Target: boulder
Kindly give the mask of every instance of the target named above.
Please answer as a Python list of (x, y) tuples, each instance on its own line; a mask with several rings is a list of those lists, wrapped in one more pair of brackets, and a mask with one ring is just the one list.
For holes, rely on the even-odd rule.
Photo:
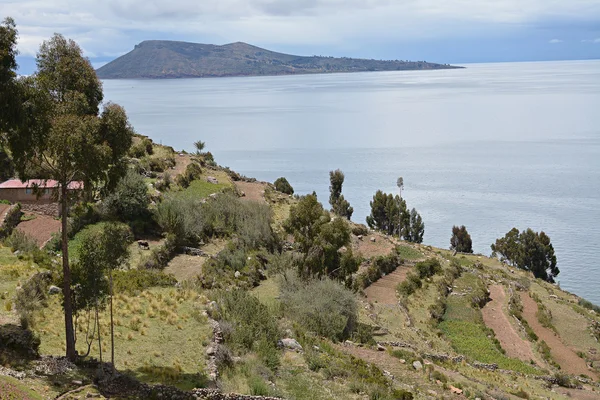
[(234, 271), (236, 272), (234, 274), (235, 278), (239, 278), (241, 275), (242, 274), (238, 271)]
[(376, 238), (374, 237), (372, 237), (371, 236), (370, 241), (374, 243), (375, 241), (376, 243)]
[(457, 394), (459, 395), (463, 393), (463, 390), (462, 390), (451, 385), (449, 385), (449, 388), (452, 393)]
[(301, 351), (303, 350), (302, 346), (299, 344), (297, 340), (290, 338), (285, 338), (280, 340), (281, 345), (285, 348), (290, 350), (294, 350)]
[(208, 176), (206, 180), (207, 180), (207, 182), (214, 184), (218, 184), (218, 180), (214, 177), (210, 176)]
[(423, 366), (421, 362), (417, 360), (412, 363), (414, 369), (417, 370), (422, 370), (423, 368)]
[(383, 346), (379, 344), (377, 344), (377, 350), (380, 351), (386, 351), (386, 348)]
[(51, 285), (48, 290), (48, 294), (50, 295), (54, 295), (59, 294), (63, 291), (58, 287), (53, 285)]

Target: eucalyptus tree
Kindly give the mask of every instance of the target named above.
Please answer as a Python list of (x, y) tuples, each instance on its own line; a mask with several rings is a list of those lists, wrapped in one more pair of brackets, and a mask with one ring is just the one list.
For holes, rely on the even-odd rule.
[(399, 195), (401, 199), (402, 197), (402, 189), (404, 188), (404, 184), (403, 177), (399, 177), (397, 180), (397, 185), (399, 189)]
[[(67, 229), (68, 205), (80, 191), (69, 189), (81, 189), (80, 181), (90, 185), (108, 181), (113, 174), (123, 168), (123, 158), (132, 143), (133, 132), (123, 107), (110, 103), (101, 108), (103, 96), (102, 85), (88, 59), (83, 56), (81, 48), (73, 41), (57, 34), (42, 44), (37, 55), (37, 72), (29, 78), (17, 78), (15, 73), (16, 63), (4, 62), (5, 54), (15, 54), (15, 41), (2, 39), (1, 57), (4, 70), (13, 71), (6, 79), (7, 85), (14, 88), (17, 103), (13, 112), (0, 114), (0, 124), (3, 138), (11, 153), (19, 177), (24, 180), (34, 177), (57, 180), (57, 188), (54, 194), (59, 203), (62, 226), (62, 258), (66, 348), (66, 355), (71, 361), (76, 358), (71, 287), (71, 272), (69, 264)], [(2, 32), (16, 30), (9, 20), (4, 23)]]
[(329, 202), (332, 207), (331, 211), (335, 214), (346, 218), (350, 220), (354, 210), (350, 205), (348, 201), (344, 197), (341, 193), (343, 184), (345, 177), (341, 170), (338, 169), (334, 171), (330, 171), (330, 195)]

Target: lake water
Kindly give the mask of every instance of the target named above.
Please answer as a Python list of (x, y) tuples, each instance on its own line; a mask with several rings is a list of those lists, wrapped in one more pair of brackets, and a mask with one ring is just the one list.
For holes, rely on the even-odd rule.
[(465, 224), (471, 234), (476, 252), (490, 254), (490, 244), (513, 227), (543, 230), (551, 237), (558, 258), (560, 286), (600, 305), (600, 263), (596, 247), (600, 242), (600, 61), (517, 63), (468, 65), (463, 70), (393, 72), (269, 77), (144, 81), (117, 80), (104, 82), (105, 99), (124, 105), (136, 130), (174, 148), (192, 150), (192, 143), (201, 138), (219, 163), (246, 175), (270, 181), (284, 175), (299, 194), (316, 191), (322, 203), (328, 200), (328, 172), (339, 167), (346, 175), (343, 193), (355, 209), (353, 220), (362, 223), (369, 212), (369, 202), (377, 189), (397, 193), (396, 178), (403, 175), (405, 184), (403, 195), (409, 206), (417, 208), (425, 221), (425, 243), (447, 249), (453, 224)]

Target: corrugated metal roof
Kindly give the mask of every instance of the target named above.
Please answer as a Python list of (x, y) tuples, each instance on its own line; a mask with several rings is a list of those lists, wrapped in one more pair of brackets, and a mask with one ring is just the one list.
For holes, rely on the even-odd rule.
[[(18, 179), (10, 179), (0, 184), (0, 189), (23, 189), (36, 187), (36, 186), (43, 189), (48, 188), (57, 188), (59, 185), (57, 181), (49, 179), (50, 180), (34, 179), (28, 180), (24, 182)], [(83, 182), (75, 181), (68, 184), (68, 189), (72, 190), (83, 189)]]

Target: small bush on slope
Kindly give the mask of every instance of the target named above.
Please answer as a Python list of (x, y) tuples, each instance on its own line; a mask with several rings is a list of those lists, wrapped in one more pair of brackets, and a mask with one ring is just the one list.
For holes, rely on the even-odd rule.
[(288, 272), (282, 282), (281, 289), (281, 299), (286, 315), (300, 324), (307, 330), (335, 341), (343, 340), (349, 338), (356, 328), (358, 313), (357, 305), (354, 293), (335, 281), (328, 279), (312, 279), (304, 282), (292, 272)]

